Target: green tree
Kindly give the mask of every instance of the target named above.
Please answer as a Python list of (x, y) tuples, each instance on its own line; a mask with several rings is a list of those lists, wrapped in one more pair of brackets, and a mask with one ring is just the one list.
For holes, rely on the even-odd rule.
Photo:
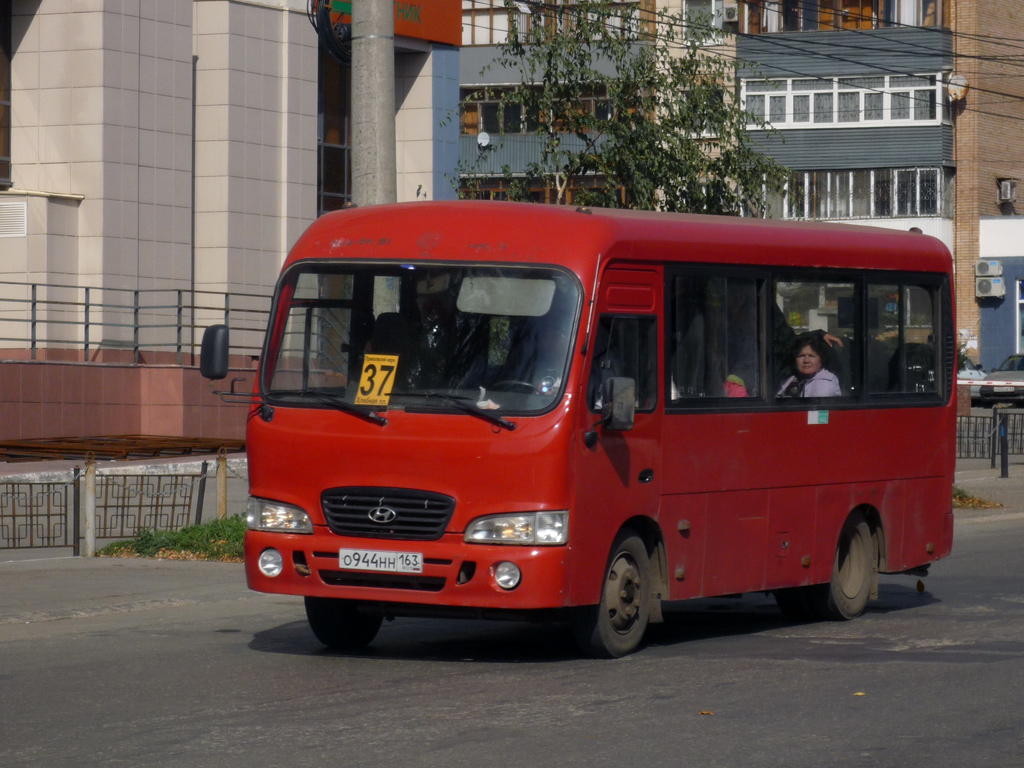
[[(760, 214), (766, 190), (781, 190), (786, 170), (756, 148), (747, 125), (766, 126), (743, 111), (736, 95), (735, 60), (708, 50), (722, 35), (707, 16), (644, 12), (634, 5), (618, 5), (602, 0), (581, 0), (569, 6), (533, 4), (506, 2), (510, 12), (510, 31), (493, 65), (522, 74), (518, 87), (474, 94), (468, 100), (497, 99), (501, 131), (534, 134), (540, 157), (521, 169), (503, 168), (510, 199), (528, 199), (528, 191), (539, 186), (555, 190), (557, 202), (565, 202), (568, 188), (576, 189), (573, 202), (595, 206), (734, 214), (743, 206)], [(472, 165), (460, 167), (463, 193), (471, 197), (481, 178)]]

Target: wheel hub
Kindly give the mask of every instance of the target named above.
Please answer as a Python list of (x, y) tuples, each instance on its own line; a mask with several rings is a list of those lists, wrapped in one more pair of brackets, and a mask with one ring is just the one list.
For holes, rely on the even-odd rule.
[(623, 633), (628, 631), (638, 618), (642, 597), (642, 586), (639, 569), (631, 557), (622, 554), (613, 564), (609, 572), (606, 607), (611, 625), (617, 632)]

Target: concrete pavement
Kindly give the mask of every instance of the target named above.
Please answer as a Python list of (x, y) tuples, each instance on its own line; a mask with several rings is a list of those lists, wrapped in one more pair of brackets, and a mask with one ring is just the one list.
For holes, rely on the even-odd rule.
[(1002, 479), (999, 457), (996, 461), (996, 468), (991, 468), (991, 459), (962, 459), (957, 462), (954, 485), (973, 496), (999, 503), (1002, 507), (982, 510), (964, 509), (955, 510), (958, 516), (967, 517), (998, 515), (1024, 515), (1024, 456), (1012, 454), (1009, 458), (1008, 477)]

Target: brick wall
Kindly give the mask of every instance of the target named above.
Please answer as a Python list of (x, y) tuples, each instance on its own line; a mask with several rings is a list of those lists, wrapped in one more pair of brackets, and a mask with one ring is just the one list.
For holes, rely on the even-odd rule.
[[(962, 341), (985, 345), (980, 332), (980, 311), (975, 295), (974, 263), (979, 259), (979, 217), (1024, 213), (1024, 203), (1000, 205), (997, 200), (998, 178), (1024, 179), (1024, 143), (1019, 139), (1024, 122), (1024, 87), (1018, 63), (995, 60), (1015, 56), (1015, 50), (997, 41), (1024, 38), (1024, 10), (1018, 0), (990, 0), (982, 4), (972, 0), (960, 0), (954, 4), (955, 55), (954, 71), (966, 78), (970, 89), (966, 98), (954, 105), (956, 181), (954, 254), (956, 271), (957, 319)], [(1024, 195), (1024, 182), (1019, 190)]]
[[(140, 435), (234, 439), (244, 439), (247, 408), (244, 404), (227, 404), (211, 393), (209, 384), (195, 368), (165, 366), (129, 366), (9, 361), (0, 363), (0, 440), (31, 439), (35, 438)], [(238, 370), (230, 373), (227, 382), (236, 376), (245, 376), (247, 383), (236, 388), (243, 392), (252, 386), (252, 370)]]

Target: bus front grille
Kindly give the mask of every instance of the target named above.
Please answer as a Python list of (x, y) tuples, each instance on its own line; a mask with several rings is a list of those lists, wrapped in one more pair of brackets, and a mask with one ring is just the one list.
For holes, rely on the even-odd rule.
[(423, 491), (407, 489), (363, 487), (343, 487), (325, 490), (321, 497), (322, 510), (330, 530), (338, 535), (387, 539), (418, 540), (436, 540), (442, 536), (454, 512), (455, 500), (449, 496)]

